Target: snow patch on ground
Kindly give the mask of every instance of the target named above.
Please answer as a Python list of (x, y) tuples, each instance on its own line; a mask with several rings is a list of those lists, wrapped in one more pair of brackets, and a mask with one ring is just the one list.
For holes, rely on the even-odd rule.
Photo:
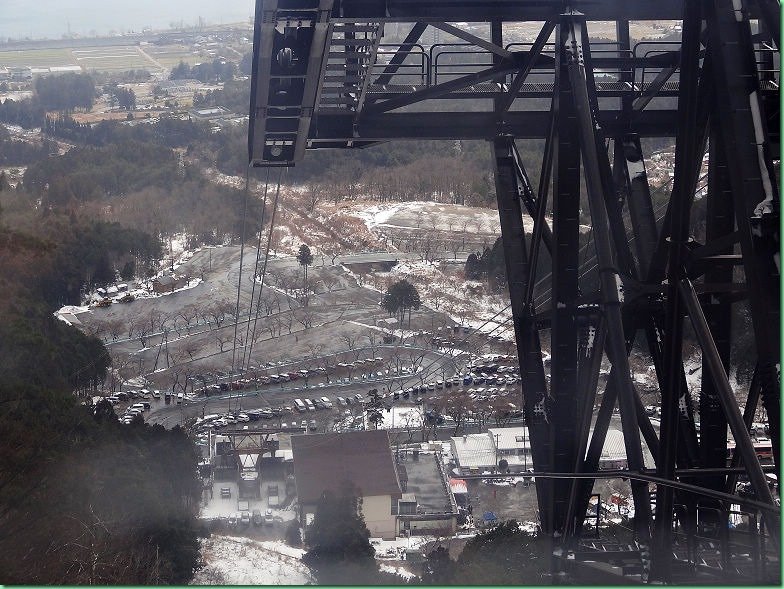
[(75, 315), (81, 313), (89, 312), (89, 308), (86, 306), (74, 306), (68, 305), (60, 308), (57, 313), (67, 313)]
[[(386, 227), (402, 229), (428, 229), (442, 231), (463, 231), (467, 233), (500, 233), (500, 225), (497, 210), (423, 201), (402, 202), (375, 204), (350, 212), (364, 221), (369, 230)], [(526, 225), (527, 231), (532, 228)], [(529, 218), (528, 223), (532, 223)]]
[(202, 541), (202, 555), (206, 566), (197, 573), (191, 583), (195, 585), (302, 585), (316, 582), (310, 571), (301, 560), (304, 550), (290, 547), (281, 542), (263, 541), (219, 535), (215, 535)]
[(417, 579), (417, 575), (407, 570), (399, 568), (386, 564), (382, 564), (378, 567), (382, 572), (391, 573), (402, 577), (407, 580)]
[(377, 558), (387, 556), (391, 556), (407, 549), (416, 549), (421, 547), (429, 542), (435, 541), (437, 537), (424, 535), (422, 536), (413, 536), (406, 538), (396, 538), (393, 540), (386, 540), (379, 538), (370, 538), (371, 543), (375, 549)]
[(395, 213), (398, 209), (397, 205), (404, 204), (402, 203), (398, 203), (394, 204), (388, 204), (374, 205), (363, 210), (353, 213), (358, 217), (364, 221), (369, 230), (371, 230), (378, 226), (387, 222)]

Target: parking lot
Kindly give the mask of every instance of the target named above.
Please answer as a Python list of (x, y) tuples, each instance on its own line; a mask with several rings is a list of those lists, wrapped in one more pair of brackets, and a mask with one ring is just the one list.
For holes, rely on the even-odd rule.
[(203, 393), (180, 399), (175, 396), (170, 397), (170, 404), (157, 404), (146, 417), (149, 422), (171, 426), (196, 420), (196, 431), (235, 429), (305, 428), (310, 431), (332, 431), (334, 422), (345, 421), (345, 417), (359, 417), (370, 407), (382, 411), (395, 405), (408, 406), (419, 405), (437, 407), (439, 400), (460, 393), (467, 403), (472, 403), (478, 408), (489, 408), (500, 399), (506, 399), (519, 410), (521, 393), (518, 375), (510, 365), (487, 363), (475, 367), (468, 373), (446, 379), (425, 381), (415, 375), (403, 384), (422, 383), (393, 390), (384, 390), (383, 386), (369, 381), (320, 383), (306, 388), (281, 389), (279, 384), (239, 383), (244, 389), (208, 396)]

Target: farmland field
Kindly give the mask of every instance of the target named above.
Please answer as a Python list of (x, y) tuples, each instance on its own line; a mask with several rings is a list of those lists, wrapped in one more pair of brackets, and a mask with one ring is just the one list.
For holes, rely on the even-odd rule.
[[(151, 71), (158, 71), (162, 68), (141, 52), (136, 46), (127, 45), (123, 46), (83, 47), (73, 48), (28, 49), (12, 51), (0, 51), (0, 67), (40, 67), (40, 68), (71, 65), (81, 66), (83, 70), (112, 71), (123, 71), (139, 69), (145, 69)], [(175, 65), (179, 60), (179, 51), (176, 58)]]
[(182, 61), (190, 65), (197, 63), (204, 60), (200, 56), (193, 53), (188, 46), (181, 45), (173, 45), (169, 46), (144, 47), (145, 52), (162, 65), (168, 68), (173, 68)]
[(73, 65), (79, 65), (69, 49), (61, 48), (54, 49), (32, 49), (8, 51), (0, 51), (0, 67), (49, 67)]
[(103, 71), (144, 69), (155, 71), (160, 70), (152, 61), (148, 59), (134, 46), (116, 46), (112, 47), (79, 48), (71, 51), (78, 64), (85, 69)]

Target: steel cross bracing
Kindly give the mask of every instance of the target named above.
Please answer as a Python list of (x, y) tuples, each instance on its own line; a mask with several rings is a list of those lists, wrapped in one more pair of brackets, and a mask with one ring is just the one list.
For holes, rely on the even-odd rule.
[[(249, 144), (250, 162), (256, 166), (291, 166), (309, 149), (366, 147), (382, 141), (412, 139), (480, 139), (490, 141), (495, 163), (496, 191), (524, 395), (523, 402), (536, 471), (580, 475), (536, 479), (541, 525), (568, 550), (579, 551), (593, 480), (613, 413), (619, 408), (629, 470), (644, 473), (646, 453), (655, 461), (656, 478), (630, 476), (635, 505), (634, 544), (627, 554), (638, 577), (654, 581), (684, 581), (683, 570), (707, 580), (727, 581), (733, 573), (761, 581), (778, 578), (778, 561), (752, 570), (738, 566), (733, 541), (720, 533), (721, 558), (694, 560), (694, 542), (705, 542), (704, 529), (725, 530), (733, 506), (725, 497), (736, 492), (737, 470), (727, 469), (728, 429), (736, 444), (730, 467), (742, 467), (758, 503), (775, 504), (748, 431), (759, 404), (768, 412), (775, 463), (779, 462), (780, 325), (779, 188), (773, 162), (779, 160), (779, 4), (774, 0), (587, 0), (566, 2), (543, 0), (257, 0)], [(644, 145), (647, 137), (673, 138), (676, 156), (670, 195), (656, 198), (648, 181)], [(650, 421), (631, 376), (629, 354), (640, 347), (650, 357), (660, 390), (662, 417), (658, 428)], [(680, 42), (631, 42), (629, 20), (680, 20), (684, 29)], [(533, 187), (514, 140), (544, 139), (540, 184)], [(754, 545), (779, 546), (779, 511), (756, 512)], [(702, 387), (690, 392), (684, 368), (684, 343), (688, 337), (702, 353)], [(734, 391), (726, 376), (750, 353), (757, 368), (749, 386)], [(510, 42), (511, 23), (537, 22), (541, 31), (531, 43)], [(592, 21), (614, 21), (615, 41), (590, 42)], [(583, 259), (580, 229), (590, 216), (592, 257)], [(534, 283), (546, 251), (553, 266), (549, 281)], [(542, 361), (541, 340), (549, 334), (552, 362), (548, 371)], [(707, 153), (707, 188), (695, 199)], [(599, 372), (603, 357), (613, 365), (605, 384)], [(739, 333), (741, 314), (750, 317), (750, 333)], [(531, 235), (523, 231), (523, 215), (534, 219)], [(696, 210), (704, 211), (704, 226), (693, 221)], [(654, 480), (672, 480), (678, 485), (653, 485)], [(685, 536), (691, 548), (679, 549)]]

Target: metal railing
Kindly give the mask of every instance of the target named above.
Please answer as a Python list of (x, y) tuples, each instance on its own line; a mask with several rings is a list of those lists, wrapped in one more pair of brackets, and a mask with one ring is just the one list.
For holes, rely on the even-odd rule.
[[(591, 58), (595, 62), (594, 75), (600, 89), (605, 85), (627, 81), (632, 84), (636, 96), (651, 84), (661, 72), (674, 67), (673, 73), (665, 86), (665, 92), (674, 92), (678, 77), (678, 53), (680, 49), (680, 43), (668, 41), (641, 41), (628, 50), (622, 49), (617, 42), (597, 42), (591, 44)], [(438, 43), (428, 46), (419, 43), (409, 44), (405, 58), (388, 73), (389, 83), (383, 86), (409, 86), (413, 90), (440, 84), (493, 66), (493, 53), (469, 43)], [(778, 54), (774, 48), (761, 44), (756, 47), (755, 55), (760, 79), (779, 81)], [(403, 45), (390, 43), (381, 43), (376, 61), (371, 67), (371, 73), (374, 79), (384, 75), (391, 59)], [(528, 76), (531, 83), (552, 83), (555, 74), (551, 66), (534, 66)], [(507, 44), (504, 49), (513, 52), (529, 51), (533, 43), (519, 42)], [(547, 43), (540, 54), (544, 57), (555, 58), (555, 44)], [(510, 83), (514, 74), (510, 74), (498, 82)], [(663, 59), (669, 65), (657, 65)], [(665, 59), (668, 54), (674, 57), (669, 60)]]

